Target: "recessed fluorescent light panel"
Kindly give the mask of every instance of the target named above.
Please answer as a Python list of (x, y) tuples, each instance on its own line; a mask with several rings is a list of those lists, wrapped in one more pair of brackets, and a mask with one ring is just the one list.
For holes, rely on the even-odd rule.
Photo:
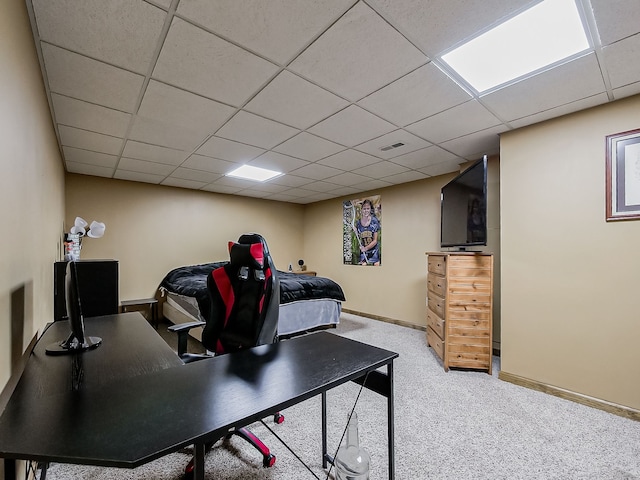
[(479, 93), (481, 93), (520, 78), (585, 51), (590, 47), (575, 0), (544, 0), (538, 4), (442, 56), (442, 60)]
[(279, 172), (262, 168), (248, 165), (244, 165), (226, 174), (228, 176), (257, 181), (262, 182), (282, 174)]

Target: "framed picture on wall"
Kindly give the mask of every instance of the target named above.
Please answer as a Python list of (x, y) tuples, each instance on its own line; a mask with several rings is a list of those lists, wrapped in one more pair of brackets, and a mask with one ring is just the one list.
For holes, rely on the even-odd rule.
[(343, 263), (347, 265), (380, 266), (382, 257), (382, 205), (380, 195), (374, 195), (366, 198), (354, 199), (343, 202)]
[(640, 129), (610, 135), (606, 136), (606, 221), (640, 219)]

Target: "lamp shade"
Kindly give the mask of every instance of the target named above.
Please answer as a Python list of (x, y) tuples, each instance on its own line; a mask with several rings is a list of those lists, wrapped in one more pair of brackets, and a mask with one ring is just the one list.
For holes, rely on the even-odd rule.
[(70, 228), (70, 233), (73, 234), (77, 234), (81, 236), (83, 236), (87, 233), (85, 228), (88, 224), (84, 219), (80, 217), (76, 217), (74, 222), (74, 226)]
[(90, 226), (89, 232), (86, 234), (91, 238), (100, 238), (104, 235), (106, 227), (104, 223), (93, 220)]

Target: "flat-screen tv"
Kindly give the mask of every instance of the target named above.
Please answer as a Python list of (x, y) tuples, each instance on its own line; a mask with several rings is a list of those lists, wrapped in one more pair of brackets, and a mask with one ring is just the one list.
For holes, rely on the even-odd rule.
[(78, 279), (77, 261), (68, 261), (65, 276), (65, 298), (66, 308), (70, 330), (70, 334), (67, 339), (51, 344), (46, 347), (46, 353), (52, 355), (60, 355), (78, 353), (98, 346), (103, 340), (99, 337), (85, 336), (84, 321), (80, 296), (80, 287)]
[(457, 247), (461, 250), (475, 246), (485, 246), (487, 242), (487, 227), (486, 223), (487, 211), (487, 156), (485, 156), (441, 188), (441, 247)]

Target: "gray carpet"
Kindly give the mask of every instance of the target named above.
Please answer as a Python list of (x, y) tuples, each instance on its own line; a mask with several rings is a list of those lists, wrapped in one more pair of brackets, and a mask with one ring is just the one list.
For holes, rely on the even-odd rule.
[[(400, 353), (395, 363), (396, 427), (396, 476), (397, 480), (418, 479), (468, 479), (621, 480), (640, 479), (640, 423), (585, 406), (498, 380), (499, 358), (494, 358), (493, 377), (481, 372), (457, 371), (444, 372), (438, 360), (426, 344), (424, 332), (344, 313), (336, 333)], [(266, 442), (278, 458), (274, 468), (262, 469), (260, 456), (239, 438), (218, 442), (206, 459), (206, 478), (210, 480), (269, 479), (297, 480), (315, 478), (263, 425), (257, 424), (250, 429)], [(320, 399), (314, 398), (284, 411), (285, 423), (271, 426), (311, 468), (318, 478), (327, 479), (327, 472), (321, 468)], [(49, 480), (72, 479), (114, 480), (118, 479), (179, 480), (190, 453), (185, 449), (133, 470), (52, 464), (47, 474)], [(372, 457), (371, 480), (388, 479), (386, 451), (386, 401), (374, 393), (364, 390), (356, 407), (360, 423), (360, 441)], [(329, 392), (329, 449), (336, 450), (349, 411), (358, 394), (359, 386), (348, 384)]]

